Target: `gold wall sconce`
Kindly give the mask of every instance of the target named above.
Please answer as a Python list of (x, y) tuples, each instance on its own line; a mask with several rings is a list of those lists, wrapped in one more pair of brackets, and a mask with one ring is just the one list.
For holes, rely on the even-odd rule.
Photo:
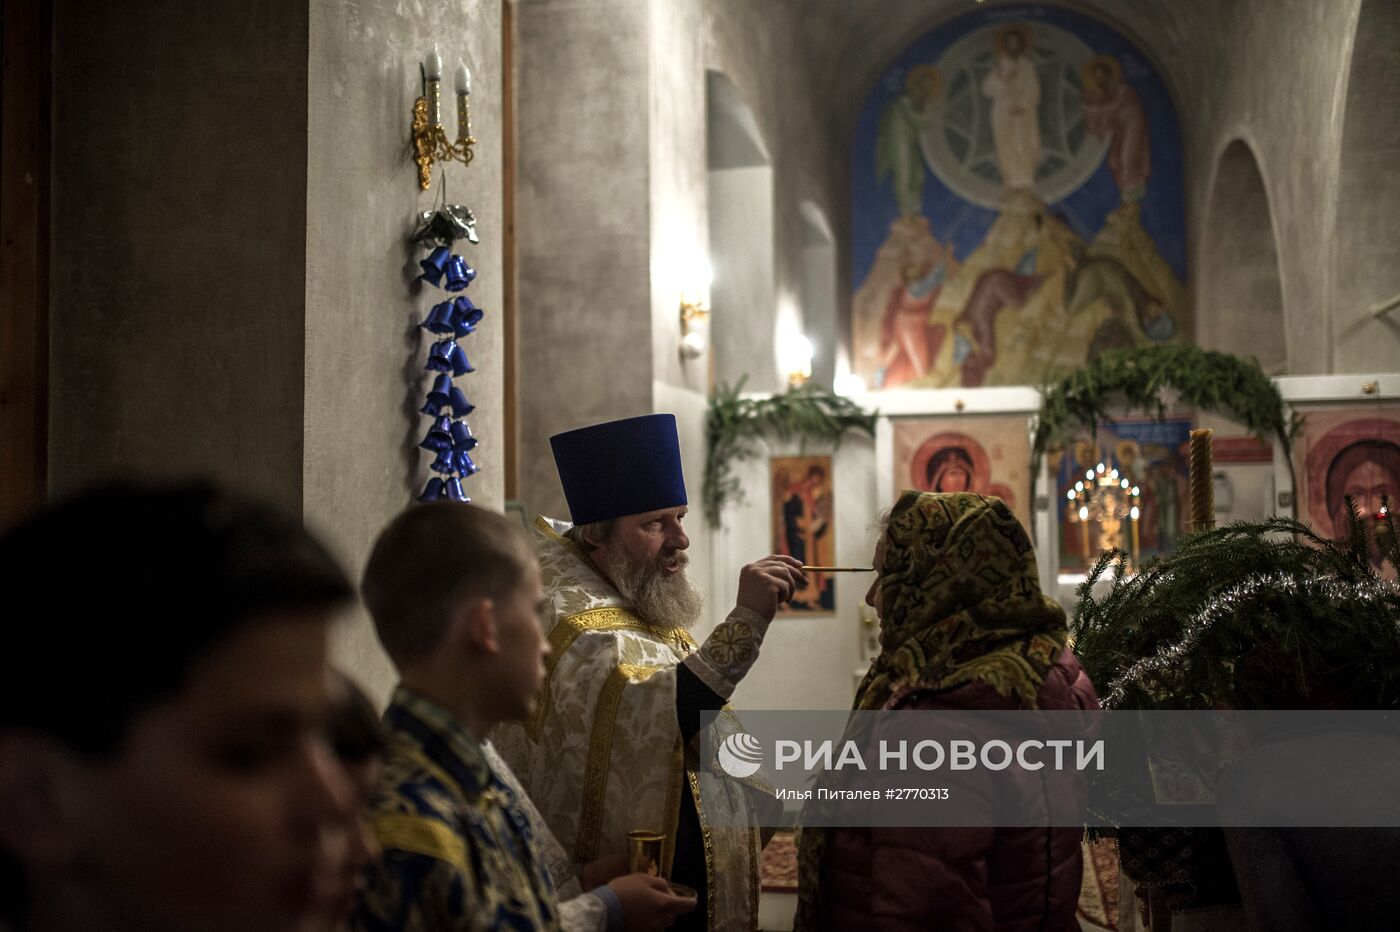
[(703, 355), (708, 347), (704, 325), (711, 313), (699, 299), (692, 299), (682, 296), (680, 303), (681, 344), (680, 351), (684, 359), (695, 359)]
[(423, 66), (424, 95), (417, 98), (413, 105), (411, 126), (414, 162), (418, 165), (420, 190), (429, 190), (431, 183), (431, 172), (434, 162), (459, 161), (465, 166), (470, 164), (474, 154), (471, 147), (477, 142), (471, 134), (469, 107), (471, 76), (465, 64), (460, 61), (455, 74), (455, 87), (457, 98), (457, 122), (458, 136), (455, 143), (449, 140), (441, 121), (442, 60), (435, 45)]

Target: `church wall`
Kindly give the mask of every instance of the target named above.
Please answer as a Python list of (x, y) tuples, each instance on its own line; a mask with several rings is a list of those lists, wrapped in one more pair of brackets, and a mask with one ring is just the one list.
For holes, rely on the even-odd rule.
[[(356, 4), (314, 4), (310, 12), (306, 194), (305, 391), (303, 498), (307, 523), (322, 532), (354, 575), (360, 574), (378, 530), (417, 496), (429, 476), (430, 454), (417, 448), (430, 422), (418, 412), (431, 381), (422, 366), (434, 337), (416, 327), (430, 308), (449, 294), (414, 279), (426, 250), (408, 242), (419, 212), (437, 206), (445, 171), (447, 202), (465, 204), (476, 216), (480, 245), (460, 241), (455, 248), (479, 274), (465, 293), (487, 313), (477, 331), (459, 342), (476, 371), (455, 380), (477, 409), (467, 419), (480, 445), (472, 454), (481, 472), (462, 481), (474, 503), (500, 509), (504, 499), (503, 408), (503, 283), (501, 0), (464, 0), (410, 7), (385, 0), (363, 0)], [(461, 57), (472, 75), (471, 120), (476, 143), (471, 164), (434, 165), (432, 190), (422, 193), (408, 147), (410, 108), (422, 89), (419, 66), (436, 41), (443, 60), (443, 123), (450, 139), (457, 135), (453, 74)], [(358, 611), (335, 632), (334, 658), (381, 698), (386, 698), (394, 678), (364, 612)]]
[(653, 365), (646, 352), (652, 345), (652, 303), (649, 194), (650, 158), (648, 11), (646, 0), (521, 0), (517, 4), (517, 261), (520, 380), (519, 393), (520, 495), (529, 510), (568, 516), (547, 438), (556, 432), (605, 420), (653, 411)]
[(1400, 227), (1400, 186), (1394, 182), (1396, 164), (1400, 164), (1400, 5), (1388, 0), (1364, 0), (1359, 16), (1347, 83), (1341, 142), (1336, 230), (1331, 240), (1334, 261), (1334, 370), (1341, 373), (1371, 369), (1394, 370), (1400, 357), (1400, 308), (1393, 308), (1383, 317), (1377, 317), (1372, 309), (1400, 297), (1400, 244), (1395, 233)]
[[(1336, 217), (1345, 82), (1359, 3), (1354, 0), (1322, 4), (1301, 0), (1247, 0), (1225, 5), (1198, 2), (1198, 28), (1192, 43), (1183, 43), (1171, 64), (1183, 81), (1188, 150), (1188, 197), (1196, 259), (1210, 240), (1201, 225), (1218, 222), (1228, 230), (1232, 219), (1223, 215), (1207, 222), (1212, 168), (1232, 141), (1243, 138), (1256, 155), (1275, 220), (1290, 374), (1334, 372), (1335, 323), (1340, 320), (1328, 244), (1336, 231)], [(1197, 314), (1210, 313), (1218, 296), (1197, 290)], [(1349, 371), (1351, 366), (1337, 359), (1335, 371)], [(1354, 244), (1339, 241), (1337, 248), (1345, 251)]]
[(1279, 259), (1272, 213), (1256, 159), (1246, 143), (1238, 140), (1228, 145), (1217, 166), (1204, 224), (1199, 273), (1202, 294), (1209, 296), (1198, 311), (1197, 331), (1201, 347), (1255, 358), (1266, 372), (1283, 373), (1287, 362)]
[(270, 0), (190, 5), (150, 1), (122, 3), (60, 0), (54, 4), (50, 366), (49, 491), (60, 494), (115, 470), (140, 474), (207, 474), (268, 497), (290, 509), (301, 506), (306, 147), (307, 3)]
[(702, 299), (708, 307), (706, 266), (709, 247), (706, 223), (706, 87), (703, 61), (702, 6), (700, 0), (668, 0), (649, 3), (649, 231), (653, 376), (658, 381), (705, 395), (709, 383), (709, 355), (684, 360), (679, 353), (681, 334), (679, 307), (682, 297)]
[[(847, 156), (833, 126), (831, 101), (818, 91), (821, 77), (845, 66), (823, 55), (821, 49), (808, 42), (809, 29), (820, 29), (821, 13), (802, 3), (753, 3), (742, 0), (710, 0), (705, 7), (705, 67), (725, 74), (752, 112), (771, 161), (773, 182), (773, 305), (744, 316), (751, 343), (765, 348), (771, 358), (778, 303), (799, 307), (804, 269), (804, 232), (803, 201), (808, 201), (840, 227), (848, 215), (846, 187)], [(815, 338), (814, 371), (830, 371), (834, 367), (835, 345)], [(837, 251), (838, 296), (848, 293), (847, 260)]]

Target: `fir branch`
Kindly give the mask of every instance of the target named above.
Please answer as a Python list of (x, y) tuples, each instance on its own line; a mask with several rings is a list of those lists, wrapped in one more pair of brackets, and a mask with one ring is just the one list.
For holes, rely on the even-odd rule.
[(1254, 360), (1179, 344), (1113, 350), (1100, 354), (1056, 384), (1045, 387), (1033, 444), (1031, 476), (1036, 476), (1045, 451), (1068, 444), (1083, 430), (1095, 434), (1099, 422), (1113, 422), (1112, 411), (1140, 411), (1160, 420), (1167, 414), (1161, 392), (1168, 387), (1176, 391), (1181, 400), (1199, 409), (1222, 414), (1244, 425), (1250, 433), (1264, 440), (1278, 439), (1291, 474), (1291, 448), (1302, 421), (1297, 415), (1286, 416), (1281, 394)]
[(757, 398), (743, 398), (740, 393), (746, 380), (742, 378), (734, 386), (721, 386), (711, 399), (707, 416), (707, 461), (702, 493), (706, 517), (711, 526), (719, 526), (724, 505), (744, 501), (744, 491), (733, 473), (734, 464), (758, 456), (760, 439), (772, 435), (782, 442), (798, 437), (804, 453), (809, 440), (838, 445), (847, 430), (858, 430), (873, 437), (876, 417), (848, 399), (810, 385), (792, 389), (783, 394)]
[[(1091, 679), (1102, 687), (1106, 708), (1290, 707), (1339, 701), (1361, 707), (1400, 707), (1400, 586), (1383, 580), (1371, 564), (1366, 520), (1352, 511), (1348, 532), (1338, 540), (1323, 539), (1304, 523), (1284, 517), (1234, 524), (1187, 536), (1174, 554), (1147, 562), (1135, 576), (1120, 572), (1103, 598), (1093, 599), (1092, 587), (1106, 572), (1108, 557), (1101, 559), (1080, 592), (1072, 623), (1075, 649)], [(1394, 564), (1396, 549), (1390, 539), (1379, 542), (1386, 561)]]

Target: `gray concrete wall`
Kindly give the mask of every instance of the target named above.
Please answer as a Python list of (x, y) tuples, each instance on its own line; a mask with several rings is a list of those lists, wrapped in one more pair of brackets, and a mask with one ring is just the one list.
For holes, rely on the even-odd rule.
[(746, 391), (773, 392), (787, 387), (774, 358), (774, 332), (777, 309), (774, 281), (774, 231), (773, 218), (774, 170), (765, 165), (708, 172), (710, 251), (714, 268), (711, 328), (716, 377), (721, 384), (734, 385), (743, 377)]
[(122, 3), (58, 0), (53, 5), (53, 89), (50, 414), (49, 489), (56, 494), (115, 471), (149, 474), (206, 473), (296, 509), (301, 507), (304, 278), (307, 158), (307, 3), (282, 0), (198, 4), (136, 0)]
[[(831, 36), (833, 4), (778, 0), (757, 4), (744, 0), (708, 0), (705, 7), (706, 43), (704, 66), (727, 76), (752, 114), (772, 166), (774, 308), (749, 315), (744, 323), (750, 342), (768, 346), (765, 358), (772, 358), (773, 324), (778, 308), (800, 309), (805, 266), (803, 202), (809, 202), (841, 229), (849, 215), (848, 142), (835, 122), (831, 98), (820, 90), (827, 76), (850, 68), (841, 58), (827, 55)], [(831, 372), (836, 348), (812, 332), (816, 353), (813, 372)], [(849, 294), (848, 262), (838, 262), (838, 295)], [(750, 389), (783, 389), (784, 383), (765, 386), (751, 379)], [(844, 309), (836, 325), (837, 332), (847, 332)]]
[(687, 361), (679, 353), (681, 334), (679, 307), (681, 297), (708, 299), (705, 267), (710, 249), (706, 218), (706, 167), (705, 84), (703, 66), (703, 17), (701, 0), (654, 0), (649, 5), (650, 78), (649, 139), (651, 322), (653, 374), (656, 381), (704, 395), (708, 387), (710, 360), (708, 354)]
[(1341, 143), (1336, 228), (1331, 241), (1334, 273), (1333, 372), (1362, 372), (1371, 369), (1394, 371), (1400, 363), (1400, 308), (1392, 308), (1385, 317), (1377, 317), (1371, 308), (1400, 297), (1400, 186), (1395, 183), (1396, 166), (1400, 164), (1400, 4), (1384, 0), (1364, 0), (1358, 19), (1347, 81)]
[(521, 0), (517, 5), (518, 51), (517, 250), (520, 374), (520, 495), (531, 510), (565, 517), (567, 512), (547, 441), (553, 433), (591, 423), (652, 411), (652, 291), (650, 261), (650, 111), (649, 12), (646, 0)]
[[(306, 191), (305, 360), (302, 491), (307, 522), (322, 532), (357, 577), (378, 531), (416, 496), (429, 476), (430, 455), (417, 448), (430, 420), (417, 412), (431, 379), (422, 370), (433, 337), (416, 328), (429, 308), (449, 293), (413, 280), (425, 250), (408, 242), (418, 212), (436, 206), (445, 174), (448, 202), (466, 204), (477, 217), (481, 245), (457, 244), (478, 275), (465, 294), (487, 312), (478, 331), (460, 341), (476, 371), (456, 380), (476, 407), (468, 422), (481, 444), (472, 456), (483, 471), (463, 482), (469, 496), (479, 504), (500, 509), (504, 498), (502, 297), (503, 287), (501, 0), (468, 0), (408, 6), (388, 0), (361, 0), (357, 4), (315, 3), (310, 12)], [(436, 41), (444, 63), (443, 123), (450, 139), (457, 135), (453, 73), (460, 57), (472, 71), (472, 131), (477, 140), (471, 165), (434, 166), (432, 190), (421, 193), (407, 143), (411, 105), (422, 90), (419, 65)], [(362, 611), (341, 626), (334, 644), (336, 660), (383, 698), (394, 678)]]
[(1203, 225), (1205, 236), (1196, 273), (1198, 293), (1211, 297), (1197, 308), (1197, 339), (1202, 347), (1256, 359), (1265, 371), (1276, 375), (1285, 372), (1288, 363), (1280, 270), (1272, 213), (1256, 159), (1245, 141), (1237, 140), (1221, 155)]

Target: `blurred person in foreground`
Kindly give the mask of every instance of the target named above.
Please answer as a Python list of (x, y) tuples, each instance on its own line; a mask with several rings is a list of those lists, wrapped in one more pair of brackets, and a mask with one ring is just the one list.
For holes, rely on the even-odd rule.
[(11, 606), (0, 626), (0, 654), (7, 668), (0, 686), (0, 897), (10, 927), (27, 932), (118, 930), (141, 932), (303, 932), (333, 927), (353, 890), (347, 877), (354, 795), (323, 734), (328, 707), (327, 624), (352, 596), (351, 584), (326, 550), (293, 519), (205, 484), (164, 485), (124, 483), (100, 487), (44, 508), (0, 537), (0, 587)]

